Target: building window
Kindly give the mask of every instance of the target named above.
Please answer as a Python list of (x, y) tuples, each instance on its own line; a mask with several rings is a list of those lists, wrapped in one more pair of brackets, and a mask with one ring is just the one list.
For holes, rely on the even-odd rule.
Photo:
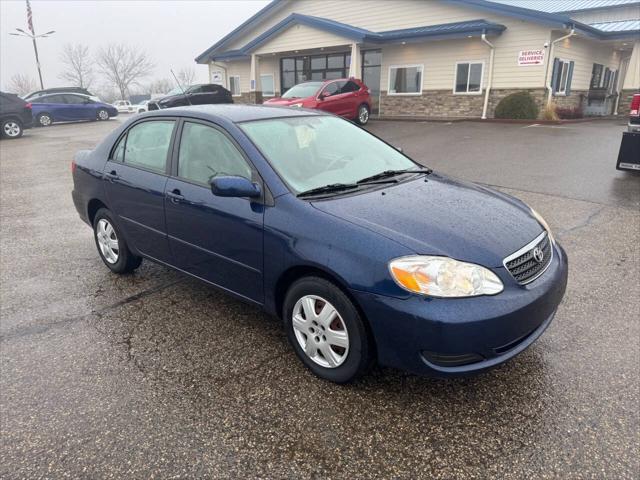
[(241, 96), (240, 83), (240, 76), (230, 76), (229, 79), (229, 89), (233, 97), (234, 96)]
[(275, 95), (274, 84), (274, 74), (261, 74), (260, 77), (261, 87), (262, 91), (262, 95), (266, 97), (271, 97)]
[(473, 63), (471, 62), (458, 62), (456, 65), (456, 78), (455, 82), (454, 93), (459, 94), (480, 94), (482, 89), (482, 79), (484, 63), (480, 62)]
[(558, 58), (554, 59), (554, 65), (552, 75), (552, 90), (555, 95), (569, 95), (571, 86), (574, 62)]
[(388, 91), (389, 95), (422, 95), (422, 81), (423, 65), (404, 65), (402, 66), (391, 66), (389, 70), (389, 87)]
[(281, 93), (283, 94), (289, 89), (295, 85), (305, 81), (318, 81), (345, 78), (348, 73), (350, 65), (350, 53), (334, 53), (330, 54), (298, 57), (281, 58), (280, 68)]

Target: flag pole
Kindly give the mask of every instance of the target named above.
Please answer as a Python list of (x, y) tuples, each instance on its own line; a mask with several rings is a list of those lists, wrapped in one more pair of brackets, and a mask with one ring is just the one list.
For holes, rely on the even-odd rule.
[(33, 16), (31, 8), (30, 1), (26, 0), (27, 14), (27, 19), (28, 27), (30, 31), (34, 49), (35, 56), (38, 72), (41, 89), (44, 90), (43, 80), (42, 76), (41, 69), (37, 47), (36, 37), (33, 25)]

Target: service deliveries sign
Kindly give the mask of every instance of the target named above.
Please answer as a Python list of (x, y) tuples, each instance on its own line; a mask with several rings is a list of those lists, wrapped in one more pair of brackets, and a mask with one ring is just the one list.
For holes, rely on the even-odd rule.
[(544, 62), (545, 50), (541, 49), (536, 50), (530, 50), (520, 51), (518, 57), (518, 66), (527, 66), (542, 65)]

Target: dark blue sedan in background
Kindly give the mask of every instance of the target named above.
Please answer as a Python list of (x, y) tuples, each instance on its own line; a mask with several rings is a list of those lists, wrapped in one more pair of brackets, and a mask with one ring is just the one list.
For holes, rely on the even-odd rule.
[(89, 120), (107, 120), (118, 115), (117, 109), (113, 106), (86, 95), (70, 93), (53, 93), (30, 99), (29, 101), (32, 105), (33, 118), (36, 126), (49, 126), (55, 122)]
[(282, 318), (291, 343), (301, 361), (318, 376), (341, 384), (366, 372), (373, 362), (422, 374), (455, 375), (482, 371), (508, 360), (532, 344), (550, 324), (566, 290), (568, 259), (542, 217), (524, 203), (503, 193), (449, 178), (420, 166), (398, 150), (346, 120), (316, 111), (260, 106), (219, 105), (178, 108), (142, 114), (119, 127), (94, 150), (78, 152), (72, 166), (74, 185), (72, 196), (81, 218), (93, 227), (96, 246), (105, 265), (117, 274), (134, 271), (144, 258), (187, 273)]

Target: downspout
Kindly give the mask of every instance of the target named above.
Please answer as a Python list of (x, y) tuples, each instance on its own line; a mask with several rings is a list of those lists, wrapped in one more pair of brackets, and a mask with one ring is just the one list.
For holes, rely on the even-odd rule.
[(553, 61), (554, 47), (556, 44), (575, 35), (575, 30), (572, 26), (570, 33), (555, 40), (551, 41), (549, 52), (549, 56), (547, 60), (547, 66), (545, 74), (545, 86), (548, 92), (547, 105), (550, 105), (552, 101), (552, 89), (551, 82), (554, 80), (549, 78), (549, 64)]
[(620, 50), (620, 60), (618, 65), (617, 76), (617, 81), (615, 86), (616, 92), (616, 97), (614, 111), (613, 111), (615, 116), (618, 116), (619, 102), (621, 94), (619, 87), (620, 83), (620, 79), (622, 75), (622, 71), (621, 73), (623, 61), (622, 53)]
[(490, 49), (489, 72), (487, 85), (485, 89), (485, 95), (483, 107), (482, 115), (481, 119), (487, 119), (487, 114), (488, 104), (490, 92), (492, 85), (493, 69), (495, 48), (493, 44), (486, 39), (486, 34), (484, 30), (481, 36), (481, 40), (488, 45)]

